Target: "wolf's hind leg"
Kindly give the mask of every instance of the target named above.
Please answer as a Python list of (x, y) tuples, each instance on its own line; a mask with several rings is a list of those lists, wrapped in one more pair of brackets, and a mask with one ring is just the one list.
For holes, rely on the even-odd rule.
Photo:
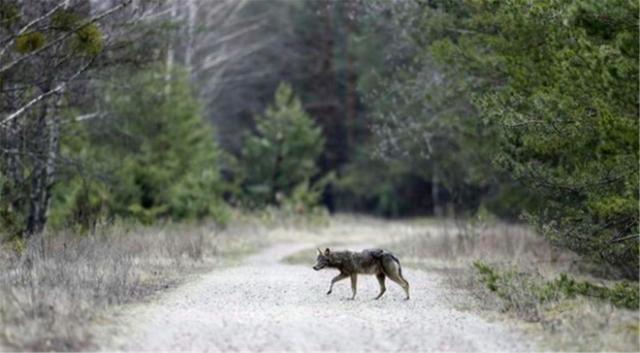
[(385, 281), (385, 277), (386, 277), (384, 273), (380, 273), (376, 275), (376, 277), (379, 283), (380, 287), (380, 292), (376, 298), (374, 299), (376, 300), (380, 298), (384, 294), (386, 290)]
[(355, 274), (351, 274), (351, 279), (352, 295), (351, 300), (354, 300), (357, 292), (357, 274), (353, 273)]
[(402, 277), (399, 274), (395, 273), (394, 274), (389, 276), (390, 279), (395, 282), (402, 287), (406, 294), (406, 298), (404, 299), (408, 300), (410, 299), (409, 288), (409, 283)]
[(327, 293), (326, 294), (328, 295), (332, 293), (332, 289), (334, 284), (335, 283), (348, 277), (349, 277), (349, 275), (341, 273), (340, 274), (334, 277), (331, 281), (330, 287)]
[(391, 280), (396, 283), (402, 287), (406, 294), (406, 300), (410, 299), (409, 288), (409, 283), (404, 278), (401, 273), (401, 269), (400, 264), (390, 259), (386, 259), (383, 263), (383, 268), (386, 275)]

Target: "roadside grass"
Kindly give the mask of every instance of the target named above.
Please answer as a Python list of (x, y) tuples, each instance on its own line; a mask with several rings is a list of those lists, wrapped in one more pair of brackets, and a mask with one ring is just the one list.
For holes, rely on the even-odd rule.
[(590, 267), (573, 254), (553, 248), (541, 237), (522, 226), (472, 220), (443, 222), (440, 230), (434, 233), (428, 232), (388, 243), (386, 246), (400, 255), (404, 265), (441, 273), (452, 293), (451, 298), (457, 307), (464, 310), (481, 311), (487, 316), (497, 319), (505, 315), (520, 322), (531, 332), (533, 337), (541, 337), (539, 344), (542, 349), (556, 351), (614, 351), (635, 352), (640, 351), (639, 335), (638, 282), (609, 281), (589, 276), (585, 270)]
[(43, 235), (26, 243), (16, 242), (4, 243), (0, 249), (0, 345), (12, 350), (29, 351), (60, 351), (87, 350), (91, 345), (90, 324), (101, 317), (105, 309), (111, 306), (142, 301), (158, 291), (173, 287), (195, 274), (220, 266), (231, 265), (267, 242), (266, 231), (259, 221), (245, 222), (232, 222), (224, 230), (213, 224), (188, 225), (170, 224), (147, 227), (121, 223), (99, 230), (94, 235), (84, 236), (64, 233)]

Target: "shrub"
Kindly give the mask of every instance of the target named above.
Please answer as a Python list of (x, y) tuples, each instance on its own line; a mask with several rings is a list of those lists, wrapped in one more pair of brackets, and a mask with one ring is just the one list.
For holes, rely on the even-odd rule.
[(521, 273), (514, 271), (505, 271), (501, 272), (483, 262), (477, 261), (473, 263), (480, 277), (479, 280), (491, 291), (507, 302), (508, 306), (516, 306), (527, 305), (527, 303), (518, 303), (517, 293), (524, 291), (529, 292), (534, 300), (528, 304), (534, 306), (538, 304), (558, 300), (562, 298), (572, 298), (579, 296), (594, 298), (610, 303), (618, 307), (634, 310), (640, 309), (640, 298), (638, 283), (620, 282), (611, 287), (599, 286), (586, 281), (578, 281), (564, 273), (555, 279), (548, 281), (538, 276), (528, 273)]

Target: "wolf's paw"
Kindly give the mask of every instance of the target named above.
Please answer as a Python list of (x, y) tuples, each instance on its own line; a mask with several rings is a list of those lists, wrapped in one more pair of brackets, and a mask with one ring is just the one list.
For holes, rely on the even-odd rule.
[(330, 295), (332, 292), (330, 289), (326, 294), (326, 295)]

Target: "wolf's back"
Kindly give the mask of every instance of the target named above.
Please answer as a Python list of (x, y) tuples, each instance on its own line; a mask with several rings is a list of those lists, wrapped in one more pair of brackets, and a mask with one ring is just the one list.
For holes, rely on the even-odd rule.
[(386, 250), (382, 249), (370, 249), (368, 250), (367, 250), (371, 255), (373, 257), (376, 259), (380, 260), (384, 258), (384, 257), (388, 257), (392, 259), (397, 263), (400, 264), (400, 262), (398, 258), (392, 253)]
[(368, 249), (365, 251), (374, 258), (380, 260), (378, 259), (382, 259), (386, 251), (382, 249), (377, 248), (375, 249)]

